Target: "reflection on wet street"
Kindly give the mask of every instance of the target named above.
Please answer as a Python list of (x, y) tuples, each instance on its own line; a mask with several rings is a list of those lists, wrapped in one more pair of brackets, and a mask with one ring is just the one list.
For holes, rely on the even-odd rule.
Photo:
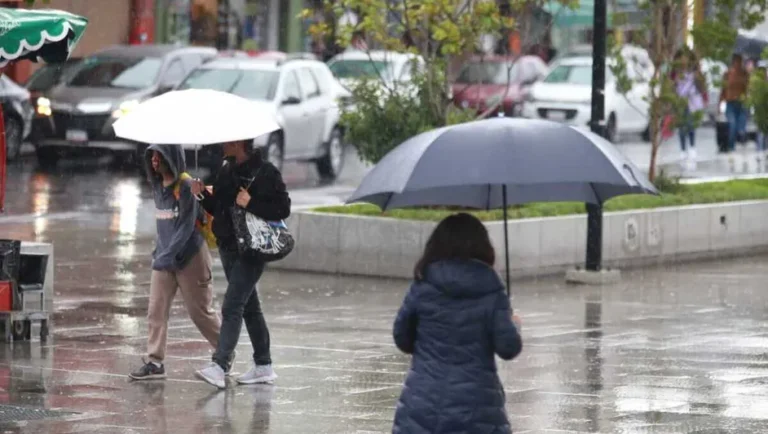
[[(409, 360), (393, 347), (390, 326), (408, 283), (268, 271), (261, 285), (262, 300), (271, 329), (275, 365), (279, 378), (274, 386), (233, 386), (221, 393), (195, 379), (192, 373), (209, 359), (211, 349), (187, 317), (179, 298), (171, 311), (167, 382), (129, 382), (127, 376), (145, 354), (149, 267), (154, 222), (145, 188), (138, 178), (102, 172), (59, 178), (24, 170), (15, 172), (8, 208), (23, 210), (18, 214), (0, 218), (0, 236), (51, 242), (55, 245), (56, 277), (53, 337), (45, 344), (35, 341), (0, 346), (0, 431), (10, 433), (358, 433), (391, 432), (391, 420)], [(515, 432), (686, 433), (765, 433), (768, 426), (768, 304), (766, 256), (625, 273), (623, 283), (602, 288), (565, 286), (560, 278), (517, 283), (513, 289), (513, 306), (523, 319), (525, 350), (518, 360), (498, 363), (507, 394), (509, 415)], [(248, 369), (248, 341), (242, 337), (235, 372)], [(215, 277), (217, 305), (221, 302), (225, 279), (217, 262)], [(26, 422), (11, 422), (7, 417), (9, 408), (29, 415)]]

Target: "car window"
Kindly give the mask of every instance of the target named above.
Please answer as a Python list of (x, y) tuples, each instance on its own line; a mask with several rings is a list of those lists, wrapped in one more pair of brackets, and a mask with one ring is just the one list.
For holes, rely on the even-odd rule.
[(332, 91), (332, 84), (335, 79), (330, 71), (322, 66), (316, 66), (312, 68), (312, 73), (316, 79), (321, 91), (321, 93), (326, 94)]
[(182, 63), (180, 59), (174, 59), (169, 65), (164, 74), (162, 82), (167, 85), (173, 85), (177, 84), (184, 78), (185, 74), (185, 70)]
[(275, 93), (277, 80), (279, 75), (277, 71), (270, 70), (248, 69), (198, 68), (191, 72), (178, 87), (179, 90), (190, 89), (208, 89), (229, 92), (247, 99), (273, 101)]
[(304, 91), (304, 95), (306, 99), (317, 97), (321, 95), (321, 92), (319, 86), (315, 77), (308, 68), (302, 68), (297, 70), (297, 72), (300, 82), (301, 89)]
[(341, 59), (339, 60), (331, 61), (328, 65), (334, 76), (340, 79), (356, 79), (369, 78), (376, 79), (381, 78), (387, 81), (394, 75), (394, 67), (391, 62), (383, 61), (376, 61), (368, 59), (353, 60), (349, 59)]
[(289, 98), (295, 98), (301, 101), (301, 89), (297, 78), (295, 72), (290, 71), (285, 74), (284, 79), (282, 85), (282, 94), (283, 102)]
[(466, 64), (456, 81), (463, 84), (493, 84), (500, 85), (519, 81), (519, 77), (521, 69), (520, 62), (511, 63), (504, 61), (490, 61), (478, 60)]
[(115, 88), (140, 89), (148, 87), (155, 83), (162, 65), (161, 58), (139, 58), (94, 56), (85, 59), (77, 65), (72, 74), (68, 74), (66, 84), (71, 87)]

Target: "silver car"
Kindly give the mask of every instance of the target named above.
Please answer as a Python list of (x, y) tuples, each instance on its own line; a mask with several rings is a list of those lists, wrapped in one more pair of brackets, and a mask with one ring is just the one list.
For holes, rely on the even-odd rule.
[(251, 58), (219, 58), (198, 67), (187, 76), (177, 89), (211, 89), (228, 92), (262, 103), (276, 114), (282, 129), (276, 133), (256, 139), (255, 145), (263, 149), (267, 159), (280, 169), (285, 160), (293, 160), (314, 162), (320, 175), (324, 178), (335, 178), (340, 174), (344, 161), (345, 147), (343, 141), (343, 130), (340, 124), (340, 110), (338, 101), (346, 96), (327, 66), (319, 61), (299, 59), (282, 60)]

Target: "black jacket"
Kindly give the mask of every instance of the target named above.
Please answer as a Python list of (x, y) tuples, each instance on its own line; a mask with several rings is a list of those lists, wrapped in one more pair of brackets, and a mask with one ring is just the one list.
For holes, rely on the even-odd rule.
[(511, 432), (505, 409), (505, 394), (497, 372), (495, 354), (506, 360), (515, 358), (522, 351), (522, 340), (511, 318), (510, 304), (504, 285), (492, 268), (478, 261), (447, 260), (433, 263), (428, 266), (423, 280), (415, 282), (408, 292), (395, 320), (393, 333), (395, 343), (400, 350), (412, 355), (412, 362), (396, 410), (393, 430), (395, 434), (483, 433), (494, 434), (506, 434)]
[(237, 248), (230, 208), (237, 205), (235, 201), (241, 187), (246, 188), (251, 196), (251, 200), (245, 208), (253, 214), (267, 221), (278, 221), (288, 218), (290, 214), (291, 202), (280, 172), (275, 166), (268, 162), (263, 161), (260, 153), (257, 149), (247, 161), (236, 165), (233, 159), (226, 159), (227, 163), (220, 169), (213, 184), (213, 193), (204, 192), (201, 203), (204, 209), (213, 216), (213, 231), (220, 249), (235, 252)]

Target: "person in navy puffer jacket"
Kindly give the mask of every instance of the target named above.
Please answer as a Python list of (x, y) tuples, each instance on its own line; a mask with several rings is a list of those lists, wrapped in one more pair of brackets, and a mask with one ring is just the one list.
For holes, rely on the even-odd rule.
[(406, 354), (412, 354), (412, 362), (396, 409), (393, 434), (477, 433), (490, 434), (512, 433), (505, 409), (505, 394), (498, 375), (494, 353), (506, 360), (514, 359), (522, 350), (522, 340), (518, 330), (521, 320), (512, 314), (505, 286), (493, 268), (495, 254), (485, 227), (477, 218), (463, 212), (447, 217), (436, 228), (427, 242), (423, 256), (415, 268), (415, 280), (408, 292), (394, 322), (393, 336), (396, 346)]

